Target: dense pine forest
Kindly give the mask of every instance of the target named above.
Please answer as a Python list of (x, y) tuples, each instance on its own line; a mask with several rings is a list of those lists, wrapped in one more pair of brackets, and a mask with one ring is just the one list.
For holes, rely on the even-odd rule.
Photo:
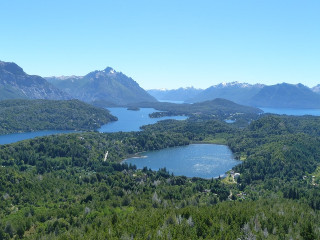
[[(0, 146), (0, 239), (193, 239), (320, 239), (320, 196), (319, 192), (320, 172), (320, 117), (293, 117), (273, 115), (263, 115), (244, 129), (217, 120), (187, 121), (166, 120), (153, 125), (144, 126), (142, 132), (118, 133), (106, 133), (86, 132), (42, 137), (7, 145)], [(233, 169), (241, 175), (235, 182), (231, 177), (212, 179), (188, 178), (182, 176), (174, 176), (165, 169), (154, 171), (146, 168), (137, 170), (135, 166), (121, 164), (122, 160), (131, 155), (144, 151), (186, 145), (195, 142), (218, 143), (228, 145), (237, 159), (244, 161)], [(104, 153), (109, 152), (108, 159), (104, 162)]]

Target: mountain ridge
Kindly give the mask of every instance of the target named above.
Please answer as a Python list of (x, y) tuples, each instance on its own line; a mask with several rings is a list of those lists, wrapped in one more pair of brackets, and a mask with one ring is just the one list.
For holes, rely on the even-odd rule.
[(0, 100), (21, 98), (19, 99), (39, 99), (62, 100), (66, 100), (71, 98), (69, 95), (60, 90), (49, 83), (43, 78), (39, 76), (35, 75), (29, 75), (24, 72), (22, 68), (15, 63), (9, 62), (0, 61)]
[(228, 83), (222, 83), (215, 85), (212, 86), (206, 89), (194, 97), (187, 100), (187, 102), (199, 102), (211, 100), (217, 98), (222, 98), (230, 100), (237, 103), (246, 105), (250, 102), (249, 101), (248, 99), (258, 93), (260, 89), (264, 87), (264, 85), (262, 84), (252, 84), (235, 82), (232, 82)]
[[(242, 105), (258, 107), (287, 108), (320, 108), (320, 84), (312, 88), (310, 88), (300, 83), (298, 84), (281, 83), (269, 86), (262, 84), (254, 84), (234, 82), (222, 83), (214, 85), (202, 91), (192, 98), (185, 100), (188, 103), (197, 103), (212, 100), (216, 98), (221, 98), (229, 100)], [(167, 92), (163, 89), (161, 94), (163, 95)], [(169, 98), (166, 100), (174, 100), (173, 98)], [(182, 91), (184, 88), (178, 88)]]
[(151, 89), (147, 90), (148, 93), (154, 97), (159, 100), (164, 100), (181, 101), (185, 101), (192, 97), (196, 96), (198, 94), (203, 91), (203, 89), (199, 89), (192, 87), (185, 87), (187, 88), (180, 87), (182, 88), (174, 89), (170, 89), (172, 90), (166, 89)]
[(277, 85), (266, 86), (257, 94), (250, 100), (250, 105), (262, 107), (268, 107), (289, 108), (320, 108), (320, 95), (314, 92), (309, 88), (301, 83), (295, 84), (282, 83)]
[(118, 105), (123, 105), (134, 102), (134, 103), (147, 101), (156, 102), (157, 100), (140, 87), (138, 83), (131, 78), (120, 72), (115, 71), (112, 67), (107, 67), (103, 70), (96, 70), (89, 73), (84, 76), (77, 76), (73, 77), (63, 76), (63, 80), (61, 77), (47, 77), (46, 80), (47, 80), (57, 87), (66, 92), (75, 98), (87, 102), (93, 102), (100, 101), (112, 103)]
[(267, 86), (263, 84), (254, 84), (234, 82), (216, 84), (206, 89), (199, 89), (192, 87), (173, 89), (169, 90), (165, 89), (151, 89), (147, 91), (140, 87), (138, 83), (121, 72), (117, 72), (112, 67), (107, 67), (102, 70), (95, 70), (83, 76), (78, 76), (74, 75), (70, 76), (50, 77), (43, 78), (36, 75), (28, 75), (17, 63), (0, 61), (0, 100), (11, 99), (38, 99), (65, 100), (73, 98), (81, 100), (88, 103), (98, 103), (104, 106), (122, 106), (134, 103), (151, 102), (157, 102), (157, 100), (181, 101), (191, 103), (201, 102), (211, 100), (218, 98), (223, 98), (239, 104), (261, 107), (316, 108), (320, 108), (320, 84), (312, 88), (307, 87), (302, 84), (293, 84), (283, 83)]

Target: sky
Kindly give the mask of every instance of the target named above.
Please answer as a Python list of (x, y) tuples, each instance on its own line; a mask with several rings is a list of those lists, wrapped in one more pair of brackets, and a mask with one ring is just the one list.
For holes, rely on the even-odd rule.
[(23, 68), (26, 73), (39, 76), (84, 75), (95, 70), (102, 70), (109, 66), (133, 78), (142, 87), (146, 89), (163, 88), (172, 89), (191, 86), (198, 88), (204, 88), (224, 82), (234, 82), (261, 83), (269, 85), (285, 82), (294, 84), (302, 83), (310, 87), (320, 84), (320, 0), (299, 1), (293, 0), (223, 0), (219, 1), (211, 0), (100, 0), (57, 0), (53, 1), (33, 0), (0, 0), (0, 61), (14, 62)]

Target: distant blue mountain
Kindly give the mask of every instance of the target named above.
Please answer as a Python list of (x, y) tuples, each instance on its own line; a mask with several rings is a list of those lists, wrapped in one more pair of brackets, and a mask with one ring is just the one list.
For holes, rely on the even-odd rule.
[(200, 102), (210, 100), (217, 98), (223, 98), (240, 104), (258, 107), (288, 108), (320, 108), (320, 93), (320, 84), (312, 89), (302, 84), (293, 84), (283, 83), (270, 86), (266, 86), (261, 84), (257, 84), (253, 85), (245, 83), (231, 82), (233, 83), (223, 83), (209, 87), (194, 97), (188, 100), (188, 102)]
[(266, 86), (259, 91), (256, 95), (252, 97), (250, 101), (250, 105), (254, 106), (263, 107), (267, 107), (290, 108), (320, 108), (320, 94), (315, 93), (311, 89), (306, 86), (302, 84), (295, 84), (297, 85), (292, 84), (282, 83), (283, 84), (278, 84), (270, 86)]
[(186, 101), (192, 103), (197, 102), (201, 102), (215, 99), (216, 98), (223, 98), (237, 103), (240, 104), (248, 105), (250, 101), (251, 98), (261, 90), (264, 86), (265, 85), (259, 84), (252, 85), (247, 83), (232, 82), (230, 83), (221, 83), (217, 85), (212, 86), (206, 89), (200, 93), (193, 97), (191, 97)]
[(156, 102), (157, 100), (140, 87), (138, 83), (131, 78), (120, 72), (118, 72), (109, 67), (101, 71), (94, 71), (84, 76), (56, 77), (45, 78), (54, 85), (77, 99), (87, 102), (95, 103), (99, 102), (99, 105), (125, 105), (130, 103), (147, 102)]
[(189, 87), (185, 88), (182, 88), (170, 90), (164, 89), (155, 89), (147, 90), (147, 92), (158, 100), (180, 101), (185, 101), (189, 99), (194, 97), (203, 91), (203, 89), (197, 89), (193, 87)]

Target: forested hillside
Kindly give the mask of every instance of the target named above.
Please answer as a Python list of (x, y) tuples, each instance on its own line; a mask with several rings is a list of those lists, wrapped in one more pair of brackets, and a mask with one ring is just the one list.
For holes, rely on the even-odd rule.
[(100, 126), (109, 122), (117, 120), (117, 118), (113, 116), (105, 109), (97, 108), (76, 100), (60, 101), (48, 100), (5, 100), (0, 102), (0, 134), (14, 133), (19, 132), (28, 132), (32, 131), (53, 129), (58, 130), (95, 130), (100, 127)]
[[(0, 238), (49, 239), (319, 239), (320, 202), (318, 169), (320, 156), (319, 117), (288, 117), (268, 115), (250, 123), (249, 127), (240, 129), (216, 120), (192, 122), (168, 120), (144, 127), (142, 132), (102, 134), (98, 133), (78, 133), (38, 138), (8, 145), (0, 146), (0, 197)], [(154, 172), (145, 168), (139, 171), (133, 166), (119, 164), (121, 160), (132, 154), (143, 151), (189, 144), (193, 142), (214, 142), (227, 143), (237, 158), (244, 162), (233, 169), (241, 174), (235, 183), (228, 178), (206, 180), (172, 175), (164, 169)], [(104, 153), (109, 152), (108, 159), (104, 162)]]

